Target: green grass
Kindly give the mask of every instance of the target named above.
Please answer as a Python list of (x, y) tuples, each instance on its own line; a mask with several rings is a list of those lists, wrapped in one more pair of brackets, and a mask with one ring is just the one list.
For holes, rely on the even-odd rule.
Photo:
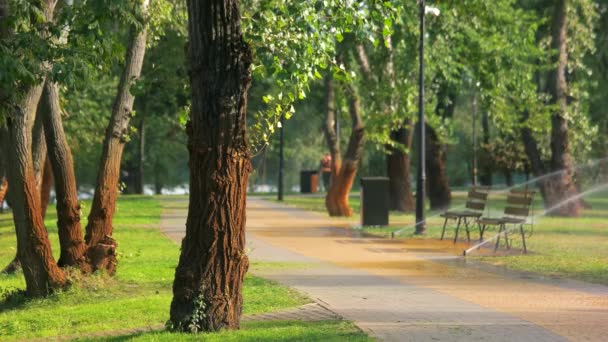
[[(585, 199), (592, 205), (592, 209), (585, 210), (581, 216), (576, 218), (538, 217), (534, 222), (533, 234), (527, 241), (530, 253), (526, 255), (518, 255), (479, 257), (473, 254), (472, 258), (491, 264), (503, 266), (509, 269), (534, 272), (545, 275), (570, 278), (608, 285), (608, 191), (595, 194)], [(436, 211), (428, 211), (427, 216), (427, 231), (424, 236), (414, 235), (414, 215), (391, 212), (390, 217), (391, 225), (387, 227), (365, 227), (359, 228), (364, 232), (387, 238), (392, 232), (399, 231), (400, 238), (440, 238), (443, 221)], [(309, 197), (287, 196), (284, 201), (288, 205), (312, 211), (325, 212), (324, 197)], [(506, 196), (493, 194), (490, 198), (489, 207), (489, 216), (501, 216)], [(459, 207), (465, 203), (465, 192), (455, 192), (452, 207)], [(360, 202), (358, 197), (351, 197), (350, 203), (355, 213), (353, 222), (359, 219)], [(542, 213), (542, 200), (538, 194), (534, 206), (534, 214)], [(521, 248), (520, 240), (513, 235), (512, 239), (514, 247)], [(453, 238), (454, 230), (449, 225), (445, 235)], [(475, 228), (472, 235), (473, 240), (479, 236)], [(489, 237), (495, 234), (495, 231), (490, 231), (484, 236)]]
[[(25, 340), (35, 338), (51, 338), (61, 336), (77, 336), (163, 324), (168, 318), (174, 272), (180, 249), (157, 229), (160, 220), (161, 208), (159, 201), (153, 197), (135, 196), (122, 196), (118, 202), (116, 216), (114, 221), (115, 237), (119, 244), (119, 266), (115, 277), (100, 275), (82, 277), (76, 272), (71, 273), (74, 281), (70, 289), (53, 295), (48, 298), (29, 300), (23, 296), (24, 282), (22, 274), (10, 275), (0, 275), (0, 340)], [(314, 339), (326, 336), (330, 339), (342, 336), (353, 336), (364, 339), (365, 335), (360, 332), (350, 323), (325, 323), (270, 322), (266, 323), (247, 323), (239, 332), (225, 332), (206, 335), (205, 339), (269, 339)], [(307, 298), (290, 289), (261, 278), (247, 275), (244, 286), (244, 314), (268, 312), (300, 305), (310, 302)], [(11, 215), (6, 213), (0, 216), (0, 266), (9, 263), (15, 253), (15, 238)], [(131, 337), (141, 340), (167, 340), (198, 338), (185, 335), (162, 332)], [(53, 210), (50, 207), (46, 223), (55, 253), (59, 250)], [(252, 268), (272, 267), (272, 265), (257, 265), (253, 263)]]

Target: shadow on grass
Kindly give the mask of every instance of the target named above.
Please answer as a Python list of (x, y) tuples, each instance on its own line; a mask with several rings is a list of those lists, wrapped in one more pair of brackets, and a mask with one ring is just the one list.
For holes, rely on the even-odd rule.
[(7, 311), (19, 309), (23, 307), (33, 299), (27, 297), (26, 291), (14, 288), (7, 288), (5, 289), (0, 289), (0, 313)]
[[(370, 341), (368, 337), (350, 323), (343, 321), (327, 321), (315, 322), (293, 321), (262, 321), (243, 323), (241, 330), (224, 331), (216, 333), (201, 333), (197, 334), (169, 332), (165, 330), (149, 331), (138, 331), (117, 336), (99, 336), (105, 341), (124, 341), (128, 340), (143, 341), (201, 341), (223, 341), (227, 340), (250, 341), (333, 341)], [(94, 341), (97, 337), (91, 336), (77, 341)]]

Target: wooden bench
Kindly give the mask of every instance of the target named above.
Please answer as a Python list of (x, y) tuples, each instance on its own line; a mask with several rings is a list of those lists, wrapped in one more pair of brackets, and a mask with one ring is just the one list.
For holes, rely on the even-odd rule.
[(501, 234), (504, 234), (506, 248), (510, 249), (510, 243), (508, 237), (507, 225), (511, 224), (519, 227), (524, 253), (527, 253), (527, 250), (524, 231), (523, 227), (528, 221), (533, 200), (534, 192), (527, 189), (521, 190), (512, 189), (508, 194), (503, 216), (498, 218), (481, 217), (476, 221), (480, 227), (480, 239), (483, 240), (483, 234), (489, 226), (497, 226), (499, 229), (494, 251), (498, 249), (500, 242)]
[[(464, 210), (449, 210), (444, 212), (440, 216), (445, 218), (441, 236), (441, 240), (443, 240), (448, 220), (456, 220), (457, 222), (454, 239), (455, 244), (458, 238), (458, 233), (462, 223), (464, 225), (467, 235), (467, 239), (470, 243), (470, 224), (477, 221), (482, 216), (485, 209), (490, 187), (475, 186), (470, 188)], [(481, 228), (479, 225), (480, 235), (482, 234)]]

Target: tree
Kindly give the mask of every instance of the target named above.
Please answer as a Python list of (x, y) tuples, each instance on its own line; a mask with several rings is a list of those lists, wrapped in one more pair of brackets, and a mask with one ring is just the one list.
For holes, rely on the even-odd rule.
[[(145, 24), (141, 27), (132, 29), (130, 41), (121, 78), (112, 109), (112, 113), (106, 132), (98, 173), (95, 192), (88, 219), (85, 238), (87, 245), (87, 257), (93, 271), (101, 269), (113, 274), (116, 268), (116, 242), (112, 236), (113, 231), (112, 222), (115, 210), (122, 153), (129, 134), (129, 124), (132, 114), (134, 98), (131, 92), (131, 88), (141, 73), (146, 46), (147, 28)], [(145, 16), (149, 4), (149, 0), (142, 0), (141, 11)]]
[(242, 311), (242, 283), (249, 264), (245, 249), (245, 206), (248, 176), (251, 168), (250, 155), (246, 134), (247, 130), (246, 121), (247, 95), (251, 80), (252, 53), (241, 32), (239, 4), (238, 0), (188, 0), (189, 26), (188, 62), (190, 70), (190, 84), (192, 100), (190, 118), (187, 126), (190, 175), (190, 201), (186, 226), (186, 235), (182, 243), (180, 259), (175, 274), (170, 320), (173, 329), (183, 331), (213, 331), (238, 328)]
[(327, 76), (325, 81), (326, 87), (327, 113), (325, 131), (327, 143), (332, 157), (331, 168), (331, 180), (330, 187), (326, 195), (325, 204), (330, 216), (352, 216), (353, 212), (349, 205), (349, 194), (355, 178), (363, 146), (364, 133), (360, 109), (359, 99), (353, 86), (349, 83), (346, 84), (345, 94), (348, 104), (348, 109), (351, 120), (351, 133), (346, 152), (343, 159), (341, 153), (340, 146), (335, 129), (335, 92), (333, 80), (332, 76)]
[[(14, 104), (11, 111), (11, 116), (6, 119), (7, 133), (8, 178), (12, 188), (11, 197), (15, 227), (17, 235), (17, 248), (18, 258), (23, 266), (23, 270), (26, 281), (27, 293), (31, 296), (46, 296), (54, 289), (60, 288), (66, 285), (66, 277), (53, 258), (50, 245), (41, 213), (39, 192), (36, 190), (31, 149), (31, 131), (36, 112), (36, 108), (42, 92), (42, 84), (33, 84), (28, 86), (23, 93), (20, 101)], [(52, 21), (55, 1), (46, 1), (42, 7), (46, 23)], [(6, 4), (0, 8), (7, 8)]]
[(61, 254), (58, 262), (59, 266), (77, 266), (84, 270), (89, 270), (84, 261), (85, 246), (80, 220), (80, 205), (78, 199), (73, 157), (64, 132), (59, 101), (59, 90), (57, 84), (47, 80), (44, 85), (44, 89), (40, 107), (43, 121), (48, 153), (48, 161), (51, 165), (55, 180), (55, 186), (57, 201), (57, 224), (61, 249)]

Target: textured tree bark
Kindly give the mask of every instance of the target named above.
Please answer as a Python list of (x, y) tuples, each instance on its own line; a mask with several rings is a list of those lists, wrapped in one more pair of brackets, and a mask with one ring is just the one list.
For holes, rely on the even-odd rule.
[(247, 95), (251, 82), (252, 53), (241, 32), (240, 23), (239, 0), (188, 0), (189, 24), (189, 40), (188, 55), (192, 101), (190, 119), (187, 127), (190, 175), (190, 199), (185, 238), (182, 242), (181, 253), (174, 280), (170, 319), (173, 329), (192, 332), (239, 328), (242, 309), (242, 283), (249, 264), (245, 249), (245, 212), (247, 183), (251, 168), (250, 154), (246, 134)]
[(48, 81), (45, 84), (41, 105), (44, 109), (42, 113), (45, 135), (47, 143), (48, 157), (54, 176), (57, 201), (56, 207), (58, 232), (61, 249), (61, 253), (58, 263), (60, 267), (71, 266), (77, 266), (86, 272), (90, 270), (84, 260), (85, 246), (80, 219), (80, 205), (78, 200), (77, 187), (75, 178), (73, 157), (64, 132), (59, 101), (59, 90), (55, 83)]
[(17, 248), (18, 258), (23, 266), (23, 270), (26, 281), (27, 292), (29, 296), (46, 296), (54, 289), (63, 287), (66, 283), (65, 276), (53, 258), (49, 241), (40, 210), (40, 197), (35, 184), (31, 147), (31, 124), (42, 90), (42, 85), (34, 87), (28, 91), (20, 107), (15, 110), (12, 118), (7, 120), (9, 146), (13, 150), (8, 152), (8, 173), (11, 186), (11, 199), (15, 226), (17, 234)]
[(364, 132), (359, 105), (359, 100), (352, 86), (347, 85), (346, 93), (352, 125), (351, 133), (346, 153), (343, 160), (340, 154), (340, 149), (334, 124), (335, 116), (334, 103), (335, 97), (333, 81), (329, 75), (326, 79), (326, 84), (327, 116), (325, 128), (326, 139), (332, 156), (332, 173), (330, 187), (327, 193), (325, 201), (326, 207), (330, 216), (352, 216), (353, 211), (349, 204), (349, 194), (355, 179), (356, 174), (363, 147)]
[(428, 185), (428, 194), (431, 209), (445, 209), (449, 207), (451, 200), (451, 192), (446, 171), (446, 162), (447, 156), (444, 149), (444, 145), (440, 141), (436, 132), (430, 125), (426, 124), (426, 128), (427, 132), (426, 137), (426, 154)]
[[(112, 236), (113, 232), (112, 221), (114, 216), (116, 201), (118, 194), (118, 186), (122, 153), (129, 133), (129, 124), (132, 114), (134, 98), (130, 91), (131, 87), (140, 76), (146, 47), (147, 28), (145, 27), (140, 31), (133, 31), (131, 37), (117, 94), (113, 105), (111, 118), (106, 131), (97, 178), (95, 192), (87, 222), (85, 240), (87, 244), (87, 250), (86, 255), (92, 271), (103, 270), (110, 274), (114, 274), (116, 267), (116, 242)], [(147, 12), (149, 0), (144, 0), (142, 7), (143, 13)]]
[[(545, 182), (545, 206), (551, 208), (568, 198), (578, 194), (574, 177), (574, 163), (570, 151), (570, 146), (568, 132), (567, 105), (567, 88), (566, 71), (568, 58), (567, 53), (567, 0), (557, 0), (554, 5), (554, 12), (551, 25), (552, 29), (552, 48), (558, 52), (555, 60), (556, 68), (550, 72), (548, 85), (551, 98), (551, 104), (557, 107), (551, 118), (551, 150), (552, 154), (551, 161), (551, 167), (553, 171), (564, 170)], [(553, 212), (554, 215), (565, 216), (578, 216), (584, 207), (582, 201), (573, 201), (565, 205), (561, 206)]]
[[(42, 92), (42, 84), (25, 89), (23, 99), (13, 108), (11, 117), (6, 120), (7, 134), (8, 179), (12, 189), (10, 195), (17, 238), (17, 256), (23, 267), (27, 294), (32, 297), (45, 296), (51, 293), (53, 289), (64, 287), (66, 283), (66, 277), (53, 258), (52, 252), (40, 209), (40, 193), (36, 187), (32, 155), (32, 128), (38, 103)], [(44, 8), (46, 20), (51, 22), (53, 14), (55, 1), (47, 0)]]

